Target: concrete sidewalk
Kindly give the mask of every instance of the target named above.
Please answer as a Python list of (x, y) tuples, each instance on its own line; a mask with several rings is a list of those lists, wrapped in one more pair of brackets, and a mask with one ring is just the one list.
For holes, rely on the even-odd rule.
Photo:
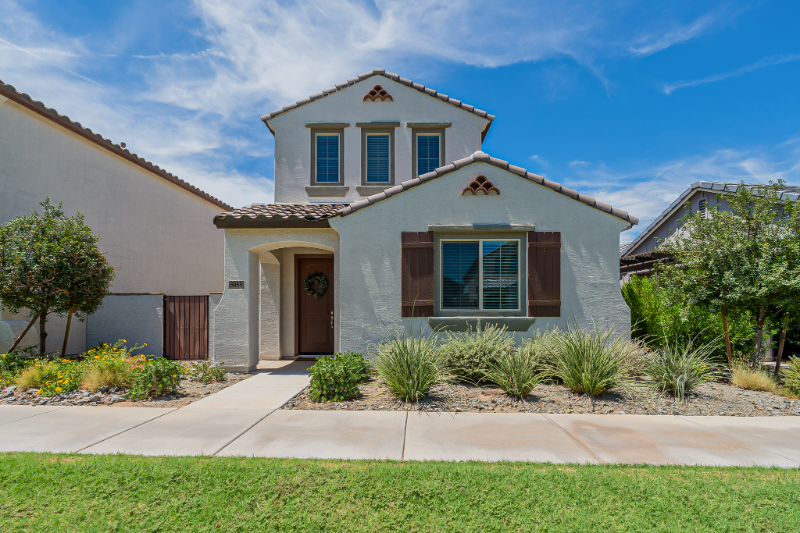
[(348, 459), (522, 461), (564, 463), (608, 463), (800, 467), (800, 417), (745, 418), (623, 415), (566, 415), (467, 413), (431, 413), (388, 411), (303, 411), (278, 409), (309, 382), (304, 363), (275, 367), (181, 409), (105, 407), (58, 407), (0, 406), (0, 451), (119, 453), (150, 455), (205, 455)]

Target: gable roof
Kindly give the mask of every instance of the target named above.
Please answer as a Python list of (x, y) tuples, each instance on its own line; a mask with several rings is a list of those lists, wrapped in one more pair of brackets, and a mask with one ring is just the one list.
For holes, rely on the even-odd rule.
[[(624, 248), (620, 247), (620, 257), (627, 257), (640, 244), (648, 238), (653, 232), (657, 230), (664, 221), (670, 217), (685, 204), (689, 197), (698, 192), (709, 192), (717, 194), (734, 194), (738, 189), (739, 183), (699, 181), (692, 184), (657, 217), (652, 223)], [(781, 200), (789, 199), (794, 200), (800, 198), (800, 186), (787, 186), (779, 190), (781, 193)], [(759, 184), (745, 184), (744, 186), (748, 188), (756, 188), (760, 186)]]
[(242, 208), (222, 213), (214, 217), (214, 223), (218, 228), (257, 227), (329, 227), (328, 218), (338, 215), (348, 204), (269, 204), (257, 203)]
[(227, 204), (150, 162), (144, 159), (87, 128), (83, 127), (80, 123), (73, 121), (67, 116), (60, 114), (55, 110), (46, 106), (41, 102), (33, 99), (26, 93), (21, 93), (12, 86), (4, 83), (0, 79), (0, 95), (1, 95), (30, 110), (73, 132), (124, 159), (139, 166), (161, 178), (166, 180), (217, 206), (229, 210), (234, 208)]
[(638, 224), (638, 218), (631, 216), (627, 212), (614, 208), (591, 197), (580, 194), (576, 191), (562, 186), (541, 176), (531, 173), (522, 168), (510, 164), (506, 161), (491, 157), (480, 150), (468, 157), (461, 159), (420, 176), (348, 205), (341, 210), (340, 216), (346, 216), (358, 210), (431, 180), (449, 173), (475, 162), (487, 163), (518, 175), (533, 182), (551, 189), (561, 194), (624, 220), (633, 225)]
[(381, 76), (412, 88), (430, 96), (441, 100), (454, 106), (487, 119), (489, 123), (482, 133), (482, 138), (484, 138), (495, 116), (432, 89), (408, 79), (403, 78), (396, 74), (387, 72), (383, 69), (374, 69), (370, 72), (364, 73), (316, 94), (307, 97), (262, 116), (261, 120), (266, 123), (277, 116), (342, 90), (359, 82), (375, 76)]

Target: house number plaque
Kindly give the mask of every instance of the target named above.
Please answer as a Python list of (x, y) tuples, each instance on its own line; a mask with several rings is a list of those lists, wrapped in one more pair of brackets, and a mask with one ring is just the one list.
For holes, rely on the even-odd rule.
[(235, 281), (231, 280), (233, 281), (229, 281), (229, 289), (244, 289), (244, 281)]

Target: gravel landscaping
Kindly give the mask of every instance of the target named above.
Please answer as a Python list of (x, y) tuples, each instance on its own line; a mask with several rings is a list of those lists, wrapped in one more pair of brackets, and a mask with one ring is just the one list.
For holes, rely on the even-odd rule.
[(382, 383), (374, 379), (360, 384), (360, 396), (350, 401), (325, 403), (311, 402), (306, 389), (284, 405), (282, 409), (315, 410), (414, 410), (452, 412), (481, 412), (514, 413), (526, 412), (560, 414), (619, 414), (735, 416), (745, 417), (758, 416), (800, 416), (800, 400), (787, 398), (772, 393), (743, 390), (725, 383), (711, 383), (699, 386), (694, 393), (689, 395), (686, 402), (675, 402), (672, 397), (658, 394), (643, 387), (631, 393), (616, 390), (599, 396), (593, 403), (588, 395), (578, 395), (559, 384), (540, 384), (524, 402), (515, 400), (496, 387), (471, 385), (460, 383), (438, 385), (417, 404), (400, 401), (393, 396)]
[(50, 397), (41, 397), (36, 394), (36, 389), (31, 389), (27, 391), (18, 391), (16, 387), (12, 386), (0, 389), (0, 405), (58, 405), (62, 406), (103, 405), (146, 407), (181, 407), (192, 403), (252, 376), (252, 374), (238, 373), (228, 373), (224, 382), (203, 384), (204, 383), (187, 379), (181, 381), (178, 394), (137, 401), (130, 401), (124, 397), (125, 391), (121, 390), (102, 387), (96, 392), (79, 390)]

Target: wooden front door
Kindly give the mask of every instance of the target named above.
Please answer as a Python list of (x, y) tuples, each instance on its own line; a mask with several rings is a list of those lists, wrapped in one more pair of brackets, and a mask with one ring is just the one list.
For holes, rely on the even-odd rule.
[(208, 296), (164, 296), (164, 356), (169, 359), (208, 359)]
[[(332, 256), (297, 256), (297, 319), (298, 355), (325, 355), (334, 353), (334, 265)], [(319, 274), (327, 280), (328, 286), (324, 293), (316, 300), (314, 295), (307, 294), (304, 281)], [(314, 283), (311, 288), (315, 290), (320, 286)]]

